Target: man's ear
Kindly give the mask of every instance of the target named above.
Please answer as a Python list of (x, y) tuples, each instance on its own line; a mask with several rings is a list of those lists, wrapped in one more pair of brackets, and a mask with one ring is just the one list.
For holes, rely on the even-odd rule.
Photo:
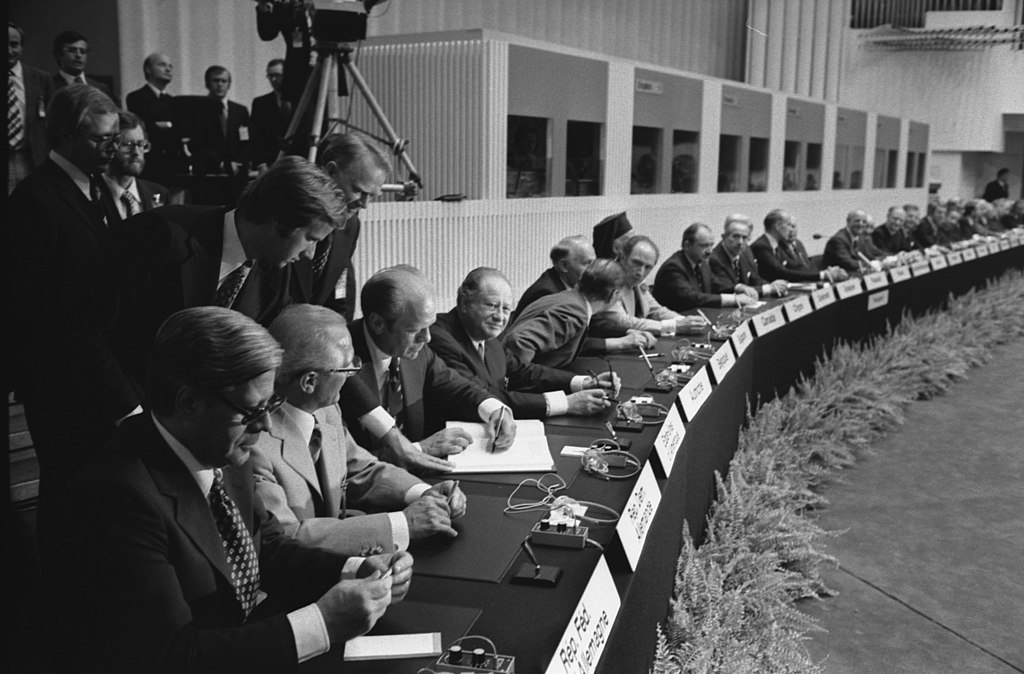
[(385, 322), (382, 316), (376, 313), (370, 313), (365, 318), (366, 325), (369, 327), (371, 333), (379, 336), (384, 332), (385, 326)]
[(301, 375), (298, 379), (298, 385), (304, 394), (312, 394), (316, 387), (316, 382), (319, 375), (316, 371), (310, 371)]
[(205, 397), (196, 389), (188, 385), (182, 385), (178, 390), (175, 396), (175, 415), (183, 419), (192, 419), (199, 415), (204, 409), (206, 404)]

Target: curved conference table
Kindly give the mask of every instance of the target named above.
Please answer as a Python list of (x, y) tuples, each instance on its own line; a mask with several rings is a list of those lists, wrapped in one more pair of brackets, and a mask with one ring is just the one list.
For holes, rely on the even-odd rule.
[[(515, 672), (604, 672), (617, 674), (649, 671), (655, 650), (656, 626), (666, 618), (685, 521), (699, 540), (715, 493), (715, 472), (727, 472), (748, 407), (786, 393), (801, 376), (813, 373), (815, 360), (839, 340), (858, 341), (883, 332), (888, 324), (898, 323), (905, 312), (915, 315), (943, 306), (950, 294), (960, 295), (1013, 268), (1024, 268), (1024, 232), (1018, 231), (996, 244), (975, 246), (920, 264), (897, 268), (770, 302), (723, 341), (712, 341), (713, 356), (690, 367), (691, 380), (682, 389), (660, 392), (644, 390), (653, 380), (643, 360), (632, 354), (574, 362), (577, 371), (605, 370), (610, 362), (625, 385), (619, 399), (646, 394), (675, 414), (670, 430), (655, 420), (638, 431), (621, 431), (618, 437), (632, 440), (631, 452), (645, 470), (630, 479), (604, 481), (582, 471), (579, 458), (559, 455), (563, 445), (585, 446), (595, 439), (608, 437), (603, 417), (559, 417), (544, 424), (556, 471), (568, 486), (560, 492), (577, 500), (600, 503), (623, 513), (622, 534), (613, 525), (591, 524), (588, 537), (605, 549), (587, 545), (580, 549), (532, 545), (540, 565), (560, 567), (562, 573), (555, 587), (512, 583), (514, 571), (529, 560), (520, 545), (543, 512), (504, 514), (505, 503), (521, 479), (541, 477), (541, 473), (466, 474), (458, 476), (468, 497), (468, 514), (456, 523), (458, 538), (413, 547), (415, 574), (407, 601), (390, 609), (373, 634), (440, 633), (442, 649), (464, 635), (483, 635), (494, 642), (497, 653), (515, 657)], [(339, 663), (340, 654), (330, 653), (303, 666), (308, 671), (410, 672), (432, 665), (438, 657)], [(669, 366), (678, 338), (660, 339), (651, 362), (657, 372)], [(515, 502), (540, 500), (541, 492), (531, 488), (518, 491)], [(491, 647), (478, 640), (465, 640), (463, 650)], [(435, 671), (490, 671), (435, 667)], [(586, 514), (602, 520), (606, 515), (593, 510)], [(660, 504), (651, 494), (660, 491)]]

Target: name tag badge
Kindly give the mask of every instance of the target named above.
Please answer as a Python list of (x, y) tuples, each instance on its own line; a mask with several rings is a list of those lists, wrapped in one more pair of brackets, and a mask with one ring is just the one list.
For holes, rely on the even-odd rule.
[(240, 141), (249, 141), (249, 130), (247, 126), (239, 126), (239, 135)]
[(347, 299), (347, 268), (341, 274), (334, 288), (334, 300)]
[(169, 129), (173, 128), (173, 123), (169, 120), (160, 120), (155, 122), (156, 126), (162, 129)]
[(41, 96), (38, 101), (38, 111), (37, 116), (42, 119), (46, 119), (46, 103)]

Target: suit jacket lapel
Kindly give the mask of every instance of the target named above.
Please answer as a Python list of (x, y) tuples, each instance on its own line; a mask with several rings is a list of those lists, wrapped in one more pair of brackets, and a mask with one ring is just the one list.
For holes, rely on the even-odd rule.
[(48, 159), (46, 164), (50, 169), (54, 186), (61, 199), (78, 212), (91, 231), (99, 238), (105, 233), (106, 227), (102, 219), (105, 210), (101, 204), (94, 204), (83, 195), (69, 175), (55, 163)]
[(345, 452), (346, 448), (340, 428), (341, 420), (340, 415), (334, 415), (333, 420), (328, 418), (327, 410), (319, 410), (316, 415), (322, 435), (322, 452), (321, 459), (326, 480), (327, 490), (323, 495), (328, 517), (339, 517), (342, 494), (338, 492), (332, 487), (337, 484), (342, 485), (343, 491), (347, 475), (347, 456)]

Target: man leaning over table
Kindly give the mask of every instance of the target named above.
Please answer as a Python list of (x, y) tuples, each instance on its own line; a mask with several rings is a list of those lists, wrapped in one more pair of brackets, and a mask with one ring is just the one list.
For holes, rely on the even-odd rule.
[(338, 403), (342, 386), (360, 368), (344, 318), (329, 308), (308, 304), (295, 304), (285, 308), (268, 329), (284, 350), (283, 361), (275, 377), (275, 391), (288, 400), (271, 415), (272, 430), (260, 436), (252, 454), (256, 494), (289, 536), (301, 543), (358, 556), (408, 549), (410, 541), (437, 535), (457, 536), (450, 521), (465, 514), (467, 499), (452, 479), (432, 487), (403, 469), (378, 459), (356, 443), (343, 423)]

